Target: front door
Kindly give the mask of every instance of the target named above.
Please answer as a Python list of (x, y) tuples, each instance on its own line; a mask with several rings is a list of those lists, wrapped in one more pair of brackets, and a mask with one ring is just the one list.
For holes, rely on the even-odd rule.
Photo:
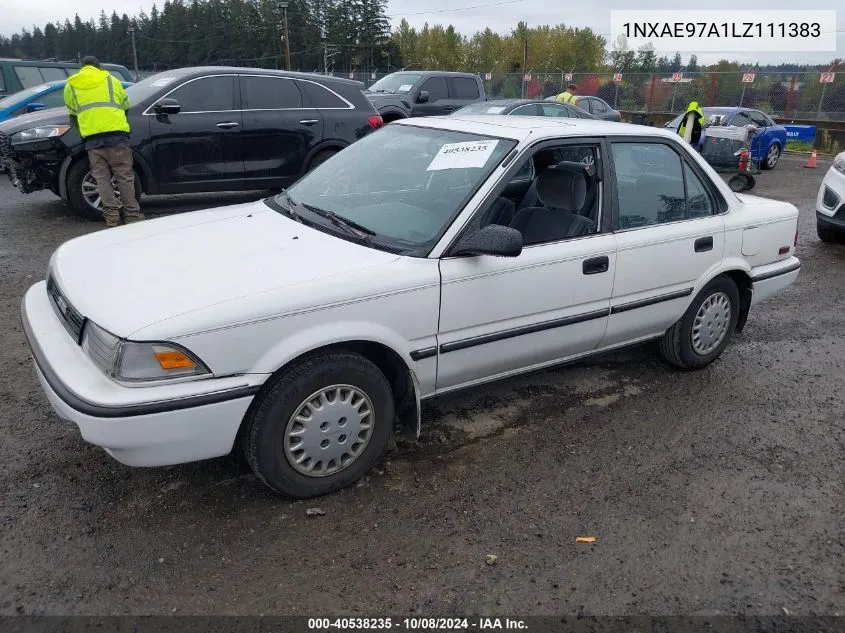
[(151, 106), (149, 110), (151, 166), (162, 193), (179, 193), (233, 189), (241, 189), (243, 166), (241, 151), (241, 115), (237, 103), (237, 76), (233, 74), (220, 74), (190, 80), (161, 97), (174, 100), (181, 106), (178, 114), (156, 114)]
[(618, 219), (616, 236), (618, 248), (617, 268), (608, 327), (602, 346), (614, 345), (661, 333), (681, 317), (698, 281), (721, 263), (725, 243), (723, 218), (713, 188), (707, 185), (706, 175), (687, 158), (683, 158), (682, 149), (670, 141), (620, 140), (611, 142), (611, 153), (618, 194)]
[(257, 188), (269, 187), (274, 188), (288, 186), (299, 177), (308, 151), (323, 139), (323, 116), (302, 93), (296, 80), (268, 75), (240, 75), (243, 127), (242, 134), (242, 152), (244, 164), (244, 178)]
[[(551, 364), (562, 359), (593, 351), (604, 336), (617, 266), (616, 239), (612, 232), (601, 231), (601, 217), (605, 206), (602, 185), (594, 179), (587, 187), (598, 187), (597, 195), (566, 200), (566, 194), (539, 199), (530, 207), (518, 212), (511, 225), (522, 230), (526, 245), (518, 258), (482, 257), (445, 257), (440, 264), (442, 283), (438, 351), (437, 391), (441, 392)], [(556, 221), (568, 224), (573, 213), (590, 219), (594, 227), (587, 232), (575, 231), (571, 237), (556, 230)], [(545, 153), (545, 158), (534, 163), (538, 178), (544, 178), (543, 171), (559, 167), (546, 167), (559, 148), (547, 148), (534, 154)], [(548, 194), (547, 181), (537, 190)], [(543, 216), (536, 223), (533, 219), (535, 211)], [(483, 207), (476, 216), (485, 217)], [(590, 149), (598, 153), (598, 143)], [(514, 174), (525, 171), (521, 165)]]
[[(447, 79), (442, 76), (432, 76), (425, 80), (415, 92), (415, 102), (412, 107), (412, 116), (434, 116), (447, 114), (454, 109), (450, 97)], [(419, 102), (420, 95), (424, 92), (428, 93), (428, 97), (427, 101)]]

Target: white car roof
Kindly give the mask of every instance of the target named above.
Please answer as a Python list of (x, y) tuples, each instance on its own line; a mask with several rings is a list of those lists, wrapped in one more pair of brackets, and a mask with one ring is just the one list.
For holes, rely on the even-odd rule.
[(562, 136), (645, 136), (679, 138), (675, 132), (661, 128), (628, 123), (589, 119), (562, 118), (522, 116), (454, 114), (447, 116), (415, 117), (396, 121), (390, 124), (398, 124), (466, 132), (507, 138), (519, 141), (528, 139), (558, 138)]

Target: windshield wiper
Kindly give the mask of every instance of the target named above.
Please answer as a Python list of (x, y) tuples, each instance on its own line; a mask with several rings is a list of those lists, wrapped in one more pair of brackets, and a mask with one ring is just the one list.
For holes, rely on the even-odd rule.
[(303, 223), (299, 215), (295, 209), (298, 206), (302, 207), (301, 203), (296, 202), (289, 194), (286, 189), (282, 189), (282, 190), (277, 197), (281, 197), (286, 203), (286, 210), (287, 215), (296, 221)]
[[(376, 235), (374, 231), (353, 221), (338, 215), (333, 212), (303, 203), (301, 203), (301, 206), (318, 215), (330, 221), (333, 225), (344, 228), (350, 234), (358, 238), (369, 242), (369, 238)], [(365, 235), (360, 235), (361, 232)]]

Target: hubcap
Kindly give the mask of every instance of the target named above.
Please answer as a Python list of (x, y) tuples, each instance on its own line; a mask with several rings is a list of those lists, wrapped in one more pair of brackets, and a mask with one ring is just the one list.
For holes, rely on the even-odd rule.
[(702, 304), (697, 313), (693, 324), (691, 338), (693, 350), (701, 356), (709, 354), (718, 347), (727, 334), (731, 318), (731, 303), (726, 293), (718, 292), (708, 297)]
[(774, 166), (778, 159), (779, 154), (779, 150), (777, 146), (773, 145), (768, 152), (768, 160), (769, 166)]
[[(82, 194), (88, 205), (97, 210), (101, 210), (102, 205), (97, 184), (92, 172), (89, 171), (83, 178), (82, 187)], [(120, 199), (120, 192), (115, 188), (115, 194), (119, 202)]]
[(366, 447), (371, 438), (374, 419), (374, 408), (370, 399), (365, 393), (350, 385), (332, 385), (314, 393), (299, 405), (290, 419), (285, 430), (284, 445), (285, 457), (293, 468), (302, 474), (312, 477), (328, 476), (344, 470), (356, 460)]

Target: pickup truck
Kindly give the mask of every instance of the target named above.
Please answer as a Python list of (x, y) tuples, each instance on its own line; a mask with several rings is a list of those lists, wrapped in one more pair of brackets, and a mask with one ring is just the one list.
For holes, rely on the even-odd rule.
[(446, 115), (466, 105), (487, 100), (483, 83), (479, 75), (468, 73), (433, 71), (399, 71), (383, 77), (364, 92), (382, 117), (385, 123), (404, 118), (426, 116)]

